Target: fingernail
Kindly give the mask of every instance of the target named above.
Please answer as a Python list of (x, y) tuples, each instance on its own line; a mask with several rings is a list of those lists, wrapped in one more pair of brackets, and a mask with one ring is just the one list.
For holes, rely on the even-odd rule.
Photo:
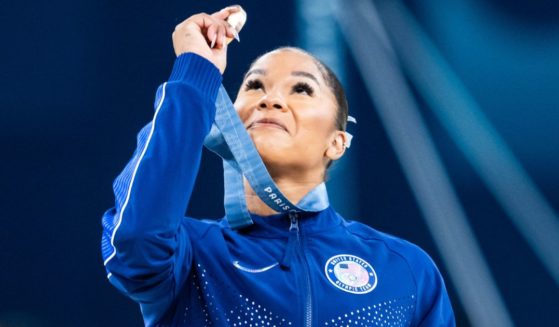
[(240, 38), (238, 32), (237, 33), (236, 29), (233, 29), (232, 31), (235, 39), (239, 42), (240, 42)]
[(227, 36), (223, 35), (221, 37), (221, 46), (222, 48), (226, 46), (227, 45), (226, 41), (226, 37)]
[(216, 36), (215, 34), (210, 45), (210, 48), (214, 48), (216, 41), (217, 37), (217, 33)]

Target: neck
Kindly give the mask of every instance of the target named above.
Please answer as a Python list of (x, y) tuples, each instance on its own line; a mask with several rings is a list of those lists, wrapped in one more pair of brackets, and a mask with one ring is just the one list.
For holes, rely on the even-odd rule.
[[(322, 177), (318, 178), (311, 178), (302, 181), (298, 177), (296, 180), (288, 178), (274, 178), (275, 183), (288, 200), (294, 204), (298, 203), (304, 196), (323, 181)], [(266, 205), (258, 196), (254, 191), (246, 179), (244, 179), (246, 201), (249, 212), (262, 216), (272, 215), (278, 213)]]

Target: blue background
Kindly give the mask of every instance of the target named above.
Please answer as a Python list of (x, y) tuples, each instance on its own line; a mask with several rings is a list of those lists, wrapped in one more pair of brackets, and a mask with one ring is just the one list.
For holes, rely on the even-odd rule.
[[(0, 149), (0, 326), (142, 326), (138, 306), (118, 293), (106, 280), (100, 253), (101, 214), (113, 204), (111, 184), (135, 149), (135, 134), (152, 118), (155, 88), (169, 76), (174, 58), (171, 37), (174, 26), (193, 13), (215, 11), (231, 3), (223, 1), (35, 1), (31, 3), (12, 0), (3, 0), (0, 11)], [(555, 1), (408, 0), (404, 1), (557, 213), (559, 206), (559, 4)], [(352, 115), (358, 118), (350, 165), (335, 167), (331, 178), (353, 196), (352, 207), (342, 204), (336, 190), (329, 190), (337, 209), (346, 216), (417, 243), (433, 256), (446, 279), (459, 326), (471, 324), (438, 253), (382, 125), (351, 56), (347, 55), (345, 81)], [(519, 326), (557, 326), (558, 286), (440, 124), (423, 105), (421, 110), (514, 322)], [(280, 46), (300, 44), (297, 1), (246, 1), (239, 1), (250, 17), (241, 34), (241, 43), (231, 45), (224, 85), (234, 95), (251, 60), (264, 52)], [(221, 161), (206, 152), (189, 212), (192, 216), (222, 216), (222, 198)], [(343, 41), (336, 48), (341, 53), (350, 53)]]

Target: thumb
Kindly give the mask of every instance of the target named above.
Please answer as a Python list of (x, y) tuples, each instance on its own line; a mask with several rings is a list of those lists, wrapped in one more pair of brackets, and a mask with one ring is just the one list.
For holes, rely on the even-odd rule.
[(211, 15), (212, 17), (220, 19), (225, 20), (232, 14), (240, 11), (241, 9), (242, 8), (238, 5), (234, 5), (221, 9), (220, 11), (216, 12)]

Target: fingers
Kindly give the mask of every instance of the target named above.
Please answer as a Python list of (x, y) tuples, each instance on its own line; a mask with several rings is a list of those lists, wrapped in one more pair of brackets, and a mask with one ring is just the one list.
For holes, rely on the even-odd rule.
[(214, 48), (215, 45), (218, 38), (218, 26), (214, 24), (212, 24), (207, 30), (206, 34), (207, 38), (208, 41), (209, 39), (210, 44), (210, 48)]
[(217, 48), (221, 49), (227, 45), (227, 37), (233, 37), (231, 29), (232, 29), (227, 23), (221, 24), (212, 24), (207, 30), (206, 36), (210, 43), (210, 48)]
[(227, 22), (225, 29), (226, 42), (228, 43), (235, 39), (240, 42), (240, 37), (239, 39), (238, 31), (235, 26), (232, 26), (228, 21), (229, 16), (235, 13), (242, 11), (241, 5), (234, 5), (222, 9), (219, 11), (212, 14), (211, 16), (217, 19), (223, 20)]
[(239, 37), (235, 29), (230, 25), (226, 22), (225, 24), (220, 26), (219, 29), (219, 34), (217, 38), (220, 42), (220, 46), (221, 48), (225, 46), (229, 43), (234, 39), (240, 40), (239, 39)]
[[(227, 9), (227, 8), (213, 15), (209, 15), (205, 13), (195, 14), (175, 27), (175, 31), (186, 30), (194, 31), (201, 34), (206, 40), (210, 48), (215, 48), (222, 49), (227, 45), (228, 39), (237, 38), (236, 32), (233, 27), (222, 18), (227, 11), (231, 13), (237, 10), (236, 8)], [(216, 15), (221, 12), (223, 14)]]
[(211, 48), (215, 47), (220, 49), (224, 47), (234, 38), (238, 39), (238, 36), (234, 28), (225, 21), (219, 21), (218, 24), (214, 24), (209, 27), (207, 36), (211, 43)]
[(221, 25), (219, 27), (218, 25), (217, 47), (221, 49), (222, 48), (226, 46), (226, 37), (225, 26)]
[(212, 17), (219, 18), (217, 19), (225, 20), (232, 14), (240, 11), (241, 9), (242, 8), (238, 5), (234, 5), (222, 9), (219, 11), (212, 14)]

